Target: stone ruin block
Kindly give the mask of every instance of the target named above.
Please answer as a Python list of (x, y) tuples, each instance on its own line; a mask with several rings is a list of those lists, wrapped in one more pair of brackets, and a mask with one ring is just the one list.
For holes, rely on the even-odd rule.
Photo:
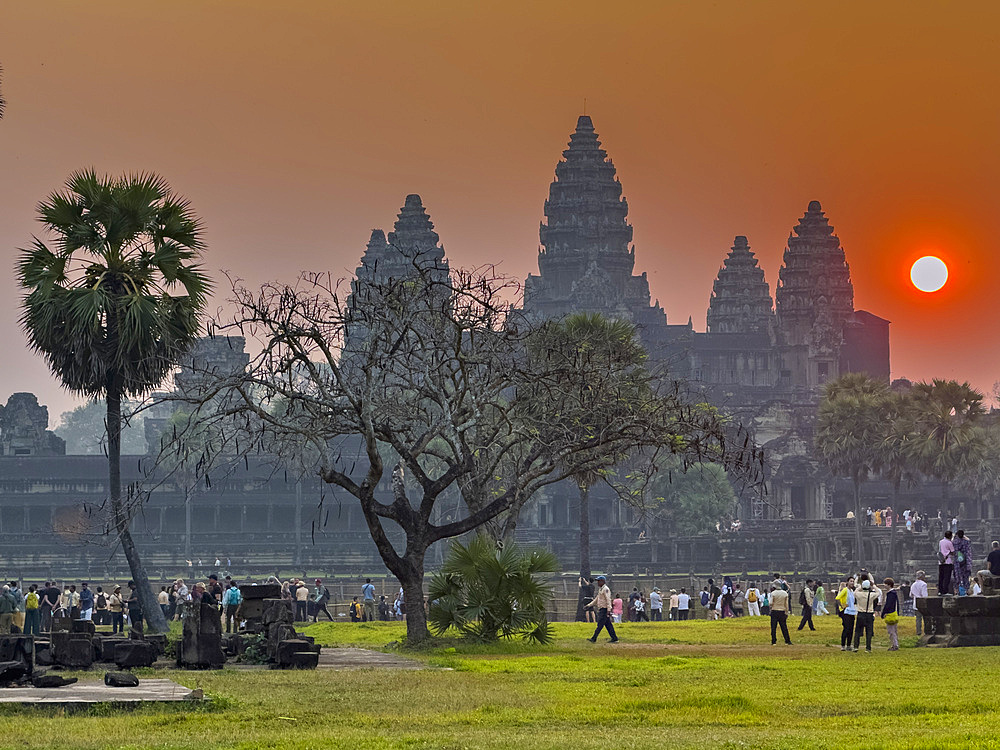
[(68, 668), (77, 669), (89, 669), (93, 662), (93, 646), (89, 637), (70, 638), (60, 648), (55, 663)]
[(144, 636), (139, 636), (135, 631), (131, 631), (130, 638), (144, 641), (152, 645), (155, 650), (157, 658), (161, 657), (166, 654), (167, 635), (163, 633), (149, 633)]
[(53, 617), (50, 630), (52, 632), (68, 632), (72, 631), (73, 623), (75, 621), (68, 617)]
[(223, 649), (227, 657), (238, 657), (244, 653), (246, 646), (246, 640), (243, 634), (237, 633), (227, 633), (222, 635), (222, 643)]
[(2, 635), (0, 639), (0, 662), (8, 662), (13, 661), (20, 662), (26, 665), (28, 675), (32, 672), (35, 661), (35, 648), (34, 635)]
[(114, 651), (114, 663), (121, 669), (144, 667), (151, 667), (157, 658), (155, 646), (150, 642), (129, 639), (123, 640), (116, 645)]
[(281, 586), (277, 584), (266, 584), (262, 585), (246, 586), (240, 589), (243, 600), (239, 608), (239, 618), (247, 621), (247, 630), (251, 632), (258, 632), (260, 628), (258, 622), (263, 619), (263, 614), (269, 600), (280, 600)]
[(219, 609), (212, 604), (193, 602), (184, 605), (183, 624), (183, 635), (178, 654), (178, 665), (189, 668), (220, 668), (225, 662), (225, 656), (222, 650), (222, 627)]
[(274, 661), (279, 668), (308, 668), (315, 669), (318, 665), (320, 647), (304, 639), (296, 638), (281, 641), (277, 646)]
[(4, 661), (0, 663), (0, 686), (8, 686), (22, 682), (30, 673), (28, 665), (21, 661)]
[(79, 620), (71, 620), (72, 623), (70, 632), (77, 633), (85, 633), (93, 636), (96, 632), (96, 628), (95, 623), (91, 620), (77, 619)]

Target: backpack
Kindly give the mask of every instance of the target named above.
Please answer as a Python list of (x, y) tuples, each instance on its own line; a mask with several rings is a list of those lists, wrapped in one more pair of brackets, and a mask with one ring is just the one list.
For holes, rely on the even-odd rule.
[(707, 606), (710, 600), (709, 593), (705, 591), (701, 591), (701, 602), (702, 606)]
[(104, 609), (107, 605), (107, 601), (105, 595), (102, 593), (97, 596), (96, 605), (98, 609)]
[(802, 606), (808, 606), (808, 604), (806, 596), (805, 589), (800, 592), (799, 603)]
[(33, 610), (38, 609), (39, 605), (39, 599), (38, 595), (34, 592), (29, 592), (26, 598), (26, 606), (25, 604), (27, 610)]
[(756, 602), (757, 598), (756, 589), (751, 589), (747, 594), (747, 600), (750, 602)]

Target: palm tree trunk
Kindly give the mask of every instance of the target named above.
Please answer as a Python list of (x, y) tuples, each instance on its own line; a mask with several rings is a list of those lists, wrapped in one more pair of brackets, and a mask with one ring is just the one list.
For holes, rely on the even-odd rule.
[[(582, 483), (578, 484), (580, 504), (580, 579), (588, 580), (591, 576), (590, 545), (590, 522), (589, 485)], [(586, 620), (585, 609), (586, 599), (582, 583), (579, 588), (578, 601), (576, 616), (576, 621), (582, 622)]]
[(864, 568), (864, 555), (862, 537), (861, 504), (861, 480), (855, 477), (853, 481), (854, 491), (855, 533), (856, 555), (859, 569)]
[(890, 538), (889, 557), (887, 569), (887, 576), (894, 577), (895, 555), (897, 529), (896, 516), (899, 505), (901, 480), (897, 480), (893, 486), (893, 499), (892, 506), (893, 522), (890, 533)]
[(109, 496), (114, 525), (123, 552), (129, 565), (132, 578), (136, 586), (144, 616), (151, 632), (160, 633), (167, 632), (168, 628), (165, 618), (150, 585), (148, 576), (130, 532), (131, 512), (122, 501), (121, 474), (121, 387), (112, 379), (107, 390), (107, 418), (109, 477)]

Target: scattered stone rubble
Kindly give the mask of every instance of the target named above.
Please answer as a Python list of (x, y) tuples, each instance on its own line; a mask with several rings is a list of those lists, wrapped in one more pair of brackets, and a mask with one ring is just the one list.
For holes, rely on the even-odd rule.
[[(86, 670), (97, 664), (116, 667), (105, 674), (105, 684), (114, 687), (135, 687), (139, 679), (125, 670), (151, 667), (166, 654), (167, 640), (165, 634), (131, 635), (97, 633), (93, 621), (54, 617), (48, 640), (30, 635), (0, 635), (0, 686), (62, 687), (77, 682), (76, 678), (66, 678), (36, 667), (49, 667)], [(315, 669), (319, 663), (320, 648), (313, 639), (295, 632), (291, 608), (280, 598), (280, 587), (276, 585), (245, 586), (242, 590), (244, 600), (237, 619), (245, 621), (245, 628), (239, 633), (223, 634), (219, 609), (209, 604), (191, 603), (183, 605), (183, 635), (177, 646), (176, 662), (179, 667), (191, 669), (217, 669), (222, 667), (228, 658), (237, 658), (245, 652), (248, 636), (263, 636), (266, 640), (266, 655), (272, 668)]]

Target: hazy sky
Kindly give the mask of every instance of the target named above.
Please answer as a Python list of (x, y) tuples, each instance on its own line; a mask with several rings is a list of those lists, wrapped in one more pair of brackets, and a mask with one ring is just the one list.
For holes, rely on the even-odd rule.
[[(6, 260), (0, 293), (0, 344), (5, 352), (0, 401), (19, 389), (36, 391), (54, 419), (74, 403), (26, 346), (17, 325), (19, 296), (11, 271), (16, 252), (38, 231), (34, 206), (76, 169), (91, 166), (102, 172), (156, 170), (193, 203), (207, 227), (209, 269), (227, 269), (249, 280), (292, 279), (299, 269), (352, 274), (373, 226), (389, 229), (407, 192), (420, 192), (454, 267), (500, 261), (502, 271), (521, 279), (537, 269), (538, 224), (553, 171), (584, 104), (618, 169), (635, 229), (636, 271), (646, 271), (670, 322), (703, 326), (713, 279), (736, 234), (747, 234), (773, 288), (787, 235), (811, 199), (820, 199), (847, 252), (859, 307), (890, 319), (893, 377), (958, 377), (988, 391), (1000, 376), (996, 304), (1000, 147), (1000, 2), (877, 2), (472, 2), (183, 1), (6, 2), (0, 12), (0, 56), (8, 115), (0, 124), (0, 243)], [(945, 258), (953, 275), (944, 290), (932, 295), (916, 292), (907, 280), (911, 261), (929, 252)]]

